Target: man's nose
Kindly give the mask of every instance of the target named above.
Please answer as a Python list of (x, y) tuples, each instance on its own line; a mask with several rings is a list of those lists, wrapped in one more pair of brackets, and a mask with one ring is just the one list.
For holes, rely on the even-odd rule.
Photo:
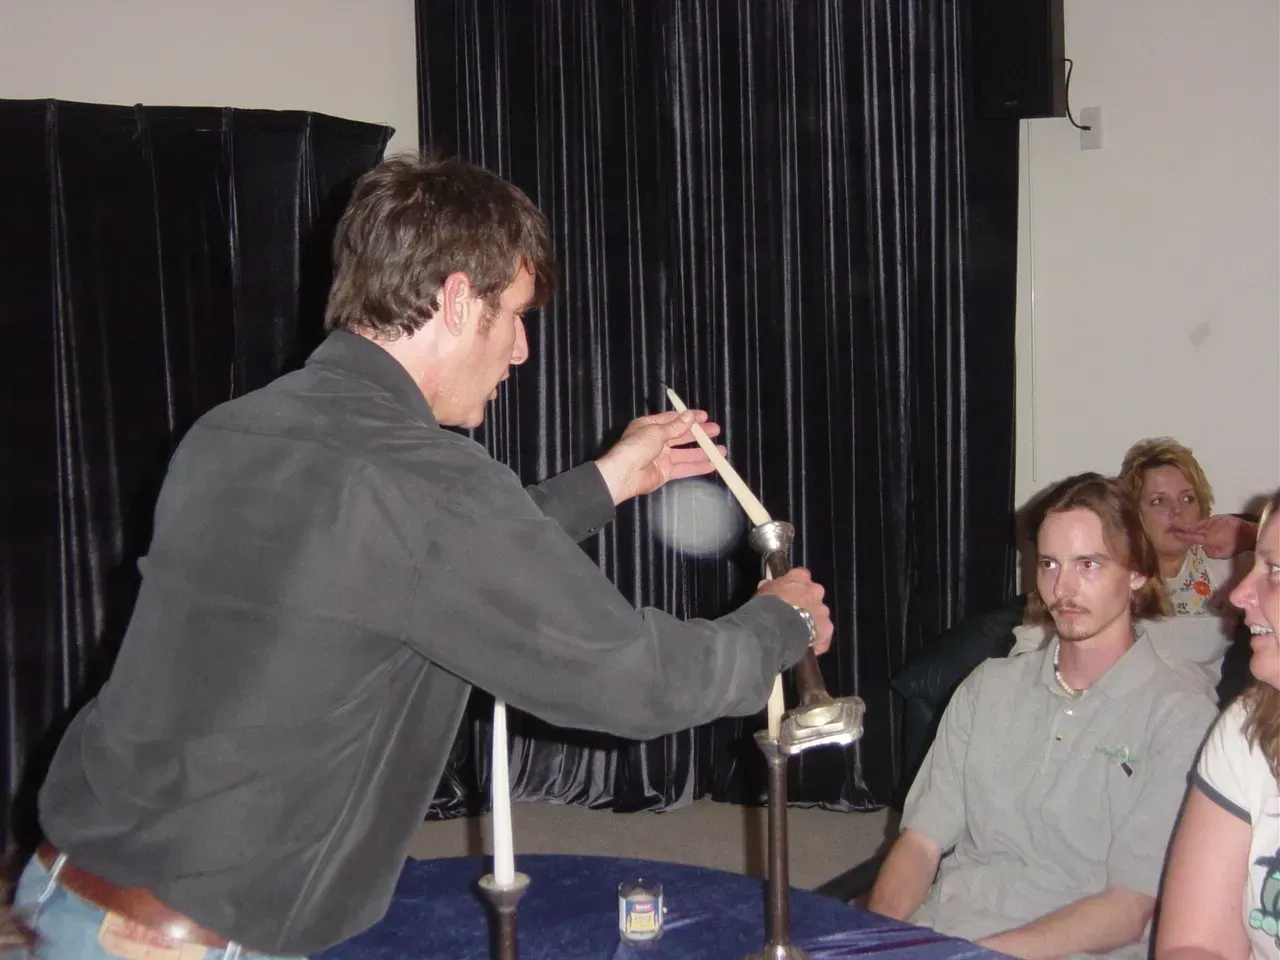
[(1074, 579), (1066, 570), (1062, 570), (1058, 574), (1053, 583), (1053, 595), (1056, 600), (1068, 599), (1074, 596), (1075, 592), (1075, 586)]
[(511, 364), (517, 366), (523, 364), (529, 358), (529, 351), (525, 327), (522, 319), (516, 319), (516, 334), (512, 352)]

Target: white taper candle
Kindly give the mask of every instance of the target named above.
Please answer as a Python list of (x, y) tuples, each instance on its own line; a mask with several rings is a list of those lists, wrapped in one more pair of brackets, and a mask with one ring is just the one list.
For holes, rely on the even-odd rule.
[(780, 725), (785, 703), (781, 674), (775, 677), (774, 685), (768, 700), (767, 707), (768, 736), (770, 740), (777, 741), (780, 735)]
[[(776, 677), (767, 702), (767, 726), (769, 739), (775, 741), (779, 740), (781, 718), (785, 708), (785, 702), (781, 674)], [(766, 571), (765, 575), (766, 579), (772, 579), (772, 574)]]
[(503, 700), (497, 699), (494, 706), (491, 772), (491, 802), (495, 885), (504, 888), (514, 885), (514, 851), (509, 778), (509, 747), (506, 706)]
[[(754, 525), (758, 525), (770, 522), (771, 518), (761, 503), (749, 489), (739, 475), (715, 446), (699, 424), (694, 423), (691, 428), (691, 432), (699, 445), (707, 455), (718, 473), (739, 502)], [(688, 409), (681, 399), (669, 388), (665, 389), (672, 406), (678, 411), (683, 412)]]

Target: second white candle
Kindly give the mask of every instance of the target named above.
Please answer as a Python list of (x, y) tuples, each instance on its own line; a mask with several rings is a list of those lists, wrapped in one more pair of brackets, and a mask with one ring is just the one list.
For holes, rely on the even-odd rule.
[(497, 699), (494, 706), (491, 772), (491, 795), (494, 871), (494, 879), (497, 886), (505, 888), (514, 884), (514, 851), (509, 776), (509, 743), (507, 731), (507, 715), (505, 701)]

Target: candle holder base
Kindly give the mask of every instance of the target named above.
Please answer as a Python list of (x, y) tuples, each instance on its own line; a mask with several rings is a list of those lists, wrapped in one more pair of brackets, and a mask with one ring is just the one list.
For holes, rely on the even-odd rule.
[(814, 703), (798, 707), (784, 714), (779, 734), (779, 747), (786, 755), (793, 756), (817, 747), (828, 746), (847, 746), (862, 737), (865, 703), (858, 697), (826, 698)]
[(481, 895), (493, 912), (496, 923), (493, 930), (492, 954), (495, 960), (518, 960), (518, 951), (516, 935), (516, 912), (518, 904), (530, 885), (530, 879), (526, 874), (516, 872), (511, 886), (499, 886), (493, 874), (486, 874), (479, 882)]
[(813, 960), (810, 953), (793, 945), (772, 945), (765, 947), (762, 951), (745, 956), (742, 960)]

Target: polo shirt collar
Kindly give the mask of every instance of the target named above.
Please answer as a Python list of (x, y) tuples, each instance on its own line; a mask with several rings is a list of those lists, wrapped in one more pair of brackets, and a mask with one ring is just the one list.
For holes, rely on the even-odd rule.
[[(1132, 647), (1101, 677), (1085, 692), (1099, 694), (1113, 700), (1122, 700), (1149, 683), (1162, 664), (1152, 644), (1149, 634), (1140, 623), (1134, 623), (1136, 640)], [(1039, 680), (1058, 696), (1066, 697), (1054, 674), (1054, 655), (1062, 640), (1055, 633), (1044, 648)]]

